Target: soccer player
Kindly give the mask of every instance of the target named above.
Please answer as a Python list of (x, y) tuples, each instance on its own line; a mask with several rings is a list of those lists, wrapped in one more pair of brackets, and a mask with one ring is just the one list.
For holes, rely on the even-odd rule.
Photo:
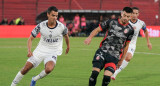
[[(25, 65), (22, 69), (22, 70), (18, 72), (18, 73), (14, 79), (11, 85), (12, 86), (16, 86), (22, 78), (27, 72), (33, 68), (37, 67), (42, 61), (44, 61), (45, 69), (36, 76), (32, 78), (30, 86), (35, 86), (37, 80), (38, 80), (48, 75), (54, 68), (56, 64), (57, 59), (57, 55), (61, 55), (62, 53), (63, 36), (64, 36), (67, 47), (66, 51), (66, 55), (69, 51), (70, 47), (69, 41), (69, 37), (67, 33), (68, 31), (66, 27), (61, 23), (57, 20), (58, 14), (58, 9), (56, 7), (52, 6), (48, 8), (47, 12), (48, 20), (46, 20), (42, 22), (35, 27), (31, 33), (31, 34), (28, 40), (28, 54), (27, 56), (29, 57)], [(42, 34), (41, 35), (40, 41), (38, 45), (34, 51), (33, 50), (33, 54), (32, 55), (31, 48), (33, 39), (37, 36), (38, 33)]]
[(122, 72), (120, 71), (122, 70), (127, 66), (134, 54), (136, 47), (136, 43), (137, 39), (140, 29), (143, 29), (144, 31), (147, 42), (147, 45), (150, 51), (152, 48), (152, 46), (149, 40), (148, 32), (146, 26), (146, 25), (142, 20), (138, 19), (139, 13), (139, 8), (135, 7), (131, 8), (133, 9), (133, 11), (131, 19), (129, 22), (132, 26), (134, 29), (134, 35), (129, 45), (128, 52), (127, 50), (126, 56), (122, 63), (122, 64), (115, 72), (112, 77), (112, 78), (114, 81), (118, 73)]
[(96, 81), (100, 71), (104, 68), (104, 75), (102, 83), (102, 86), (108, 86), (108, 85), (110, 82), (112, 74), (115, 72), (116, 68), (116, 66), (121, 59), (120, 56), (121, 52), (122, 54), (122, 50), (124, 51), (128, 49), (129, 43), (134, 33), (134, 31), (132, 27), (129, 23), (130, 18), (131, 20), (131, 15), (133, 11), (132, 10), (130, 7), (124, 7), (122, 12), (121, 13), (121, 18), (119, 19), (113, 19), (105, 21), (101, 24), (95, 29), (92, 32), (89, 36), (89, 37), (85, 39), (84, 43), (88, 45), (90, 44), (92, 39), (95, 35), (101, 31), (106, 30), (106, 35), (100, 44), (100, 46), (98, 50), (96, 52), (92, 62), (93, 66), (92, 73), (89, 79), (89, 86), (94, 86), (96, 85)]

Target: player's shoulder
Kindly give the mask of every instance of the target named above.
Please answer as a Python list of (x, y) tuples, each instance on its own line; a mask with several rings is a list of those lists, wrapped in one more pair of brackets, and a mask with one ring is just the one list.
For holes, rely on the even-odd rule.
[(45, 24), (49, 21), (47, 20), (45, 20), (41, 22), (37, 25), (42, 26), (46, 26), (48, 24)]
[(63, 28), (65, 28), (65, 25), (59, 21), (57, 19), (56, 23), (57, 21), (58, 27)]
[(146, 23), (142, 20), (138, 19), (137, 22), (143, 25), (144, 24)]

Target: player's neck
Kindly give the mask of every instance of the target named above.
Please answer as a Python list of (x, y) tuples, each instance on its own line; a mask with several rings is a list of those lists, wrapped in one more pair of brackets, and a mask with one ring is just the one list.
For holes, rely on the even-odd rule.
[(119, 23), (125, 26), (126, 25), (128, 25), (128, 22), (122, 22), (122, 19), (120, 17), (119, 22)]
[(136, 23), (138, 19), (131, 19), (132, 24), (133, 23)]
[(56, 26), (56, 22), (52, 22), (54, 23), (48, 21), (48, 23), (47, 23), (49, 28), (54, 28)]

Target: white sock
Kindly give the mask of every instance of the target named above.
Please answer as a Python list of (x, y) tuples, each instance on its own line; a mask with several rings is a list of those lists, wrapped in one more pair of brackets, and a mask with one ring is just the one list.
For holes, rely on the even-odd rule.
[(14, 79), (11, 85), (12, 86), (16, 86), (23, 77), (25, 75), (22, 75), (20, 71), (19, 71), (15, 78)]
[(34, 77), (33, 80), (36, 81), (48, 75), (46, 73), (44, 69), (40, 74)]
[(115, 78), (117, 75), (119, 73), (127, 66), (129, 62), (128, 62), (125, 60), (123, 60), (122, 64), (115, 72), (112, 76)]

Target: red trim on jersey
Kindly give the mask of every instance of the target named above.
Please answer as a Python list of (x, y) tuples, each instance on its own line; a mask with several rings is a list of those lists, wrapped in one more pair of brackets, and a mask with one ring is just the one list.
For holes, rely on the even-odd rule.
[(102, 31), (104, 30), (102, 29), (100, 23), (99, 26), (101, 30)]
[(132, 40), (129, 40), (126, 42), (130, 42)]
[(108, 29), (106, 32), (106, 34), (102, 41), (101, 42), (99, 47), (103, 46), (102, 45), (102, 43), (106, 38), (108, 33)]
[(110, 62), (112, 63), (107, 63), (105, 64), (105, 68), (110, 67), (111, 67), (115, 70), (116, 70), (116, 66), (115, 63)]
[(120, 21), (120, 19), (118, 19), (118, 23), (123, 26), (127, 26), (129, 23), (129, 22), (126, 24), (122, 24)]

